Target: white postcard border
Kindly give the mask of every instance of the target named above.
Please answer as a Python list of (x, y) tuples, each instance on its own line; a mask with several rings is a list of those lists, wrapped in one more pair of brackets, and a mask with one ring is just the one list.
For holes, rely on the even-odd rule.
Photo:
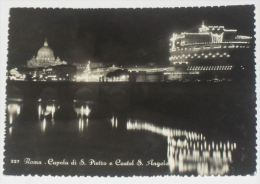
[[(259, 27), (260, 13), (259, 1), (255, 0), (213, 0), (215, 1), (207, 0), (177, 0), (173, 1), (169, 0), (96, 0), (48, 0), (43, 1), (27, 0), (19, 1), (21, 0), (0, 0), (0, 74), (2, 80), (0, 80), (0, 101), (2, 105), (0, 107), (0, 172), (0, 183), (48, 183), (52, 182), (71, 183), (73, 182), (78, 183), (123, 183), (135, 183), (139, 182), (142, 183), (146, 182), (159, 183), (167, 183), (171, 182), (180, 183), (253, 183), (260, 183), (259, 165), (260, 161), (260, 154), (259, 156), (260, 146), (259, 142), (260, 130), (259, 114), (260, 108), (259, 102), (260, 96), (259, 94), (260, 90), (260, 66), (259, 61), (260, 57), (259, 44), (259, 35), (260, 31)], [(257, 171), (254, 176), (228, 176), (190, 177), (187, 176), (183, 177), (178, 176), (150, 177), (97, 177), (83, 177), (58, 176), (54, 177), (50, 176), (4, 176), (3, 173), (4, 134), (5, 108), (5, 85), (6, 67), (7, 55), (8, 35), (8, 31), (9, 9), (13, 7), (23, 7), (46, 8), (124, 8), (142, 8), (147, 7), (151, 8), (160, 7), (197, 7), (216, 6), (239, 5), (248, 5), (253, 3), (255, 6), (255, 31), (256, 45), (255, 50), (256, 72), (256, 83), (257, 105), (256, 109), (257, 111), (256, 117), (258, 117), (256, 131), (257, 129)]]

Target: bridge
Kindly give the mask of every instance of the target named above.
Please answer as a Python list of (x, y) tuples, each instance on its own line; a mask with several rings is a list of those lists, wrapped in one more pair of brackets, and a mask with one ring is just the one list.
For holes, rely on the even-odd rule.
[(187, 98), (187, 95), (198, 95), (203, 97), (203, 94), (207, 95), (208, 94), (212, 95), (222, 93), (220, 89), (228, 88), (227, 93), (233, 88), (237, 88), (238, 86), (231, 83), (226, 82), (218, 83), (199, 83), (201, 84), (181, 83), (176, 82), (174, 83), (165, 83), (155, 82), (151, 83), (147, 82), (134, 83), (128, 82), (87, 82), (89, 83), (81, 82), (71, 82), (67, 81), (61, 82), (39, 82), (17, 81), (7, 81), (6, 92), (8, 98), (18, 97), (22, 98), (39, 100), (37, 99), (42, 98), (53, 98), (63, 100), (71, 100), (75, 99), (90, 100), (96, 100), (104, 98), (113, 98), (117, 99), (122, 98), (122, 99), (131, 98), (129, 99), (145, 98), (149, 97), (154, 99), (155, 97), (160, 99), (165, 98), (170, 96), (173, 98), (180, 97)]

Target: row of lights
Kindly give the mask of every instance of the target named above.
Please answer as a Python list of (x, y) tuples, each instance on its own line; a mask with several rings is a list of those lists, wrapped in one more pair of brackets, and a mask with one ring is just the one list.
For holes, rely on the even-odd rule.
[(210, 29), (208, 30), (224, 30), (224, 26), (206, 26)]
[(186, 70), (193, 71), (199, 70), (204, 71), (217, 71), (215, 70), (220, 71), (218, 70), (223, 71), (227, 71), (232, 70), (233, 66), (191, 66)]
[(192, 149), (194, 150), (187, 148), (175, 148), (170, 146), (172, 145), (167, 145), (169, 146), (168, 153), (168, 157), (176, 158), (174, 159), (176, 160), (180, 158), (180, 156), (185, 157), (186, 160), (193, 161), (204, 161), (210, 159), (218, 160), (222, 160), (232, 162), (232, 150), (206, 150), (202, 151), (198, 149)]
[[(179, 61), (174, 61), (173, 63), (174, 65), (179, 64), (186, 64), (186, 66), (189, 62), (188, 61), (178, 60)], [(172, 58), (174, 57), (170, 57), (170, 60), (174, 60)]]
[(159, 127), (152, 124), (136, 120), (135, 121), (131, 120), (128, 120), (127, 123), (126, 128), (127, 126), (127, 130), (145, 130), (151, 132), (167, 137), (185, 137), (189, 140), (205, 140), (205, 138), (202, 134), (194, 132), (195, 131), (189, 131), (177, 129), (174, 129), (166, 127)]
[(220, 53), (218, 52), (214, 53), (208, 52), (210, 53), (205, 53), (201, 52), (203, 53), (198, 53), (190, 54), (190, 53), (188, 54), (184, 54), (176, 56), (172, 56), (171, 55), (170, 60), (188, 59), (192, 59), (194, 58), (198, 59), (203, 58), (205, 59), (210, 58), (214, 58), (218, 57), (220, 58), (224, 57), (228, 58), (231, 56), (225, 52), (224, 53)]
[[(199, 50), (207, 50), (211, 49), (230, 48), (249, 48), (249, 46), (243, 44), (249, 44), (249, 42), (241, 42), (237, 41), (239, 42), (225, 42), (217, 43), (207, 42), (197, 43), (193, 43), (185, 44), (184, 46), (180, 47), (172, 48), (171, 52), (172, 51), (177, 51), (175, 50), (181, 51), (192, 50), (190, 51)], [(213, 44), (217, 44), (217, 47), (212, 46), (208, 47), (203, 46), (206, 45), (215, 45)], [(199, 46), (197, 45), (201, 45), (201, 47), (194, 48), (193, 46)], [(241, 45), (242, 44), (244, 45)]]
[(178, 172), (182, 173), (189, 172), (195, 172), (201, 175), (223, 175), (229, 171), (229, 165), (232, 161), (232, 153), (237, 147), (236, 143), (225, 142), (207, 142), (204, 136), (199, 133), (176, 129), (173, 129), (165, 127), (160, 127), (153, 125), (153, 124), (135, 120), (135, 121), (127, 120), (127, 130), (144, 130), (161, 135), (167, 137), (168, 143), (167, 155), (169, 168), (171, 172)]
[(164, 72), (164, 75), (172, 75), (170, 76), (175, 75), (197, 75), (201, 73), (197, 71), (191, 71), (189, 72)]
[(191, 149), (196, 150), (194, 149), (207, 150), (217, 150), (215, 151), (224, 150), (230, 150), (232, 151), (237, 148), (237, 144), (236, 143), (232, 143), (228, 141), (225, 143), (221, 142), (217, 142), (213, 141), (210, 143), (205, 140), (201, 141), (195, 141), (195, 142), (188, 138), (184, 140), (177, 138), (178, 139), (168, 137), (168, 143), (176, 148), (184, 148)]
[(229, 165), (232, 161), (232, 153), (237, 147), (236, 143), (230, 143), (228, 140), (226, 143), (222, 142), (215, 143), (214, 141), (208, 142), (205, 140), (194, 141), (186, 138), (182, 139), (173, 137), (168, 137), (168, 144), (167, 155), (169, 166), (170, 172), (175, 172), (177, 171), (181, 173), (190, 172), (196, 173), (200, 175), (223, 175), (229, 171)]
[(229, 170), (229, 165), (232, 161), (232, 151), (230, 150), (222, 150), (224, 151), (216, 150), (206, 150), (202, 151), (198, 150), (192, 150), (188, 149), (176, 148), (170, 143), (170, 145), (168, 141), (168, 146), (167, 155), (169, 166), (171, 172), (178, 171), (182, 173), (187, 172), (195, 172), (200, 175), (222, 175), (228, 172)]

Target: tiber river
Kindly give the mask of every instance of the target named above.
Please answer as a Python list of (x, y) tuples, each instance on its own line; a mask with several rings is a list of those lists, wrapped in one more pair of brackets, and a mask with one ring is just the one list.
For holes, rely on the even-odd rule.
[[(56, 91), (48, 89), (36, 98), (32, 97), (34, 92), (22, 95), (23, 89), (16, 89), (8, 94), (6, 110), (6, 151), (5, 170), (6, 174), (64, 174), (95, 175), (184, 175), (215, 175), (252, 174), (255, 168), (255, 154), (254, 147), (255, 143), (254, 114), (250, 111), (254, 106), (253, 101), (254, 95), (247, 91), (238, 90), (242, 87), (227, 83), (229, 84), (194, 84), (190, 86), (172, 85), (156, 87), (148, 85), (145, 89), (145, 95), (140, 93), (126, 102), (125, 97), (118, 100), (118, 95), (107, 96), (101, 92), (97, 98), (84, 98), (84, 90), (73, 96), (53, 95)], [(9, 164), (12, 159), (20, 160), (20, 164)], [(77, 166), (68, 166), (73, 160), (77, 162)]]

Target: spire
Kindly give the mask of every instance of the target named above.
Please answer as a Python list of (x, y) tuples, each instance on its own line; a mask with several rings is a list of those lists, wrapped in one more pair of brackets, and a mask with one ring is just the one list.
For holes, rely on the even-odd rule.
[(202, 22), (202, 27), (206, 26), (205, 25), (204, 19)]
[(46, 38), (45, 37), (44, 46), (47, 47), (48, 47), (48, 43)]
[(208, 28), (205, 24), (204, 20), (203, 19), (201, 26), (199, 28), (199, 33), (203, 33), (208, 31)]

